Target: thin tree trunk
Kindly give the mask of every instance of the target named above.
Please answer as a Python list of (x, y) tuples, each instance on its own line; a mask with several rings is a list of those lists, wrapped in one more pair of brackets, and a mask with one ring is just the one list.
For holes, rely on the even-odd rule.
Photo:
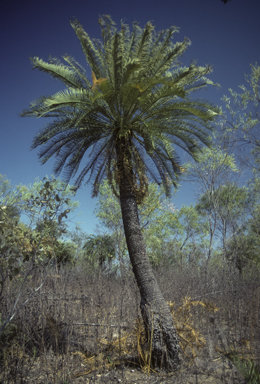
[(127, 245), (134, 273), (141, 295), (141, 311), (145, 326), (148, 345), (148, 355), (151, 366), (170, 371), (178, 370), (181, 361), (179, 340), (170, 310), (161, 292), (153, 273), (152, 268), (147, 255), (139, 221), (137, 205), (135, 195), (125, 178), (120, 184), (120, 198), (122, 215)]

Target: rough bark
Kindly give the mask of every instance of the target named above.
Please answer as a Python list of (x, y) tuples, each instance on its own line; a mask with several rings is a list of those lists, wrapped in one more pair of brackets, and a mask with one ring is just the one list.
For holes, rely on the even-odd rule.
[(141, 296), (141, 302), (140, 307), (146, 330), (149, 351), (151, 351), (150, 358), (151, 366), (169, 371), (174, 371), (178, 369), (180, 365), (180, 349), (179, 340), (170, 310), (161, 292), (153, 273), (146, 251), (145, 245), (141, 231), (135, 195), (125, 178), (120, 184), (120, 198), (122, 215), (125, 233), (129, 254), (137, 284), (139, 288)]

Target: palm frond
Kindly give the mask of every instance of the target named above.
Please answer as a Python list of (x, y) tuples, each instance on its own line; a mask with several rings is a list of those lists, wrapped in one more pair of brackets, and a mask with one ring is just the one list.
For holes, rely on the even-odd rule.
[(91, 100), (91, 96), (89, 91), (84, 89), (76, 89), (70, 88), (63, 91), (60, 91), (50, 97), (45, 99), (43, 105), (46, 110), (47, 111), (51, 111), (58, 108), (63, 107), (74, 107), (78, 106), (79, 103), (85, 106), (84, 107), (84, 108), (88, 107), (92, 105)]
[(64, 84), (70, 87), (81, 88), (85, 88), (87, 85), (85, 81), (84, 77), (80, 76), (79, 73), (72, 69), (67, 66), (63, 65), (61, 62), (56, 59), (52, 59), (48, 62), (42, 61), (44, 60), (37, 58), (39, 57), (35, 57), (30, 59), (33, 64), (33, 69), (37, 68), (41, 71), (48, 73), (54, 78), (61, 80)]
[(141, 37), (139, 43), (136, 47), (137, 48), (135, 53), (136, 57), (140, 59), (141, 62), (144, 62), (149, 56), (151, 49), (151, 48), (153, 41), (153, 35), (154, 27), (151, 22), (148, 22), (145, 26), (144, 30), (142, 32)]
[(104, 73), (104, 69), (101, 64), (100, 53), (99, 48), (98, 50), (97, 45), (89, 36), (84, 30), (80, 23), (75, 19), (75, 20), (71, 21), (71, 25), (73, 28), (81, 44), (83, 52), (85, 55), (87, 63), (88, 63), (95, 74), (98, 78), (105, 78), (106, 74)]
[(63, 58), (84, 82), (83, 85), (86, 85), (82, 87), (90, 89), (91, 85), (87, 77), (86, 76), (86, 70), (70, 56), (68, 55), (64, 55)]
[[(165, 33), (164, 37), (164, 41), (157, 46), (155, 51), (150, 59), (147, 64), (147, 68), (152, 68), (152, 76), (164, 76), (167, 71), (171, 70), (175, 67), (178, 67), (179, 63), (178, 61), (179, 57), (183, 55), (183, 54), (189, 46), (191, 44), (189, 39), (185, 38), (183, 42), (174, 44), (172, 43), (171, 39), (176, 29), (170, 29), (167, 34)], [(157, 65), (152, 65), (153, 61)]]

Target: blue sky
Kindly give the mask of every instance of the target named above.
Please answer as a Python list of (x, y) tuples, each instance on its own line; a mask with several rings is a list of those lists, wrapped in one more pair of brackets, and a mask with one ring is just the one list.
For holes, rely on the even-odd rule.
[[(48, 75), (32, 69), (29, 57), (38, 56), (46, 61), (50, 56), (60, 58), (66, 53), (72, 55), (80, 64), (85, 65), (85, 61), (80, 44), (70, 24), (70, 19), (76, 17), (92, 38), (100, 38), (99, 15), (110, 14), (119, 26), (121, 18), (130, 25), (137, 20), (142, 28), (150, 19), (159, 31), (173, 25), (180, 27), (180, 33), (176, 35), (176, 41), (182, 41), (185, 35), (193, 42), (181, 59), (183, 65), (189, 65), (192, 60), (197, 60), (198, 65), (212, 64), (214, 71), (209, 77), (213, 81), (221, 85), (220, 89), (212, 88), (197, 95), (218, 105), (222, 105), (221, 98), (231, 88), (238, 91), (238, 86), (244, 82), (244, 73), (250, 74), (250, 64), (260, 63), (260, 0), (232, 0), (226, 4), (219, 0), (133, 0), (128, 2), (116, 0), (112, 2), (101, 0), (90, 1), (84, 0), (47, 0), (40, 2), (33, 0), (14, 1), (10, 0), (2, 0), (1, 5), (2, 16), (0, 25), (1, 49), (0, 74), (1, 78), (0, 115), (0, 173), (6, 175), (13, 185), (23, 184), (27, 185), (32, 184), (37, 177), (41, 178), (52, 173), (53, 161), (41, 166), (38, 160), (37, 150), (31, 151), (30, 147), (34, 136), (47, 123), (47, 119), (21, 118), (18, 114), (28, 106), (30, 102), (42, 95), (50, 95), (63, 88), (62, 84)], [(96, 200), (91, 198), (91, 184), (81, 188), (75, 198), (81, 202), (76, 214), (83, 213), (73, 219), (82, 223), (82, 229), (89, 233), (93, 233), (97, 222), (93, 213)], [(177, 207), (194, 202), (195, 185), (185, 183), (172, 201)]]

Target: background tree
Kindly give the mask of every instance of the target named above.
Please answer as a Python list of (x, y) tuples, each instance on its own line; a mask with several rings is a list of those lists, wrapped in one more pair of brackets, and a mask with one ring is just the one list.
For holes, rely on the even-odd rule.
[(251, 74), (245, 77), (247, 87), (244, 85), (240, 85), (241, 93), (238, 93), (230, 89), (230, 96), (224, 96), (222, 100), (225, 101), (226, 113), (222, 115), (220, 122), (222, 141), (225, 148), (231, 148), (231, 149), (243, 165), (246, 165), (247, 169), (258, 174), (260, 169), (260, 139), (259, 141), (260, 133), (260, 66), (251, 64)]
[[(0, 205), (0, 313), (1, 317), (0, 332), (0, 336), (10, 324), (20, 309), (39, 291), (43, 284), (47, 275), (47, 267), (46, 258), (55, 251), (55, 245), (52, 238), (50, 240), (50, 232), (44, 227), (36, 227), (41, 222), (48, 223), (50, 228), (54, 226), (57, 230), (62, 232), (64, 227), (62, 221), (68, 215), (68, 209), (64, 209), (69, 202), (66, 198), (60, 197), (58, 190), (54, 191), (53, 186), (56, 180), (49, 181), (45, 179), (42, 183), (39, 195), (30, 194), (29, 199), (25, 202), (29, 203), (28, 209), (33, 212), (34, 223), (34, 227), (30, 227), (19, 222), (19, 218), (12, 216), (3, 204)], [(28, 294), (22, 296), (28, 286), (29, 278), (41, 267), (40, 271), (42, 278), (39, 284), (28, 289)], [(3, 303), (6, 296), (6, 291), (8, 287), (8, 282), (13, 281), (19, 274), (19, 278), (14, 284), (14, 293), (12, 298), (8, 297), (8, 306)], [(5, 308), (5, 316), (2, 316), (2, 308)], [(19, 207), (23, 207), (25, 201), (21, 202)]]
[(120, 269), (121, 277), (125, 276), (125, 273), (128, 268), (129, 262), (125, 256), (128, 255), (126, 242), (119, 199), (115, 196), (107, 180), (104, 180), (100, 186), (99, 192), (98, 199), (95, 210), (96, 217), (100, 220), (101, 225), (106, 229), (113, 238), (114, 242), (114, 246), (115, 256)]
[[(163, 297), (156, 281), (145, 250), (145, 245), (139, 221), (137, 206), (147, 194), (149, 178), (153, 180), (164, 187), (166, 194), (170, 193), (171, 186), (175, 185), (182, 170), (176, 146), (195, 158), (201, 145), (210, 143), (209, 135), (211, 127), (210, 122), (218, 112), (207, 102), (189, 98), (190, 93), (213, 83), (204, 77), (211, 71), (210, 67), (198, 67), (194, 62), (187, 68), (180, 68), (177, 60), (184, 52), (190, 44), (189, 40), (174, 44), (171, 39), (177, 30), (174, 26), (157, 34), (153, 26), (149, 21), (142, 30), (135, 22), (131, 33), (128, 26), (121, 22), (121, 29), (118, 31), (110, 16), (103, 16), (98, 20), (101, 27), (102, 41), (91, 40), (78, 21), (71, 23), (79, 39), (88, 64), (92, 73), (92, 82), (89, 81), (84, 70), (70, 56), (64, 56), (67, 66), (55, 59), (46, 62), (36, 57), (32, 59), (34, 67), (50, 74), (64, 83), (68, 88), (49, 97), (43, 97), (30, 105), (29, 109), (21, 116), (53, 117), (53, 121), (34, 138), (33, 148), (40, 147), (40, 157), (44, 163), (54, 154), (57, 159), (54, 170), (58, 175), (65, 167), (66, 181), (76, 174), (81, 164), (83, 167), (76, 181), (76, 187), (80, 186), (88, 173), (93, 183), (93, 196), (97, 195), (103, 178), (108, 178), (111, 187), (116, 195), (118, 186), (121, 209), (129, 255), (141, 296), (141, 308), (151, 353), (149, 360), (153, 366), (174, 370), (180, 365), (180, 347), (170, 310)], [(89, 160), (85, 163), (85, 155), (89, 156)]]
[(168, 227), (171, 231), (170, 246), (173, 246), (176, 254), (171, 257), (178, 257), (178, 263), (181, 267), (188, 266), (192, 266), (193, 268), (204, 263), (205, 259), (205, 236), (207, 236), (207, 229), (203, 220), (193, 205), (187, 206), (183, 205), (175, 214), (172, 220), (168, 223)]
[(59, 239), (58, 240), (55, 245), (54, 250), (54, 259), (53, 261), (57, 266), (59, 270), (61, 266), (70, 265), (75, 265), (76, 261), (75, 252), (76, 254), (76, 247), (74, 243), (68, 240), (64, 241)]
[(228, 152), (222, 151), (218, 145), (212, 148), (204, 148), (198, 157), (198, 162), (192, 162), (185, 164), (186, 174), (186, 179), (198, 183), (200, 196), (196, 205), (196, 209), (199, 214), (204, 220), (204, 225), (207, 229), (208, 235), (207, 256), (208, 262), (210, 261), (214, 247), (215, 235), (217, 230), (218, 220), (218, 210), (219, 204), (217, 191), (222, 186), (238, 177), (239, 172), (235, 162), (234, 156), (230, 155)]
[[(50, 178), (46, 176), (43, 180), (36, 179), (32, 186), (19, 186), (21, 193), (21, 202), (20, 204), (22, 216), (27, 224), (31, 234), (32, 240), (31, 252), (34, 253), (35, 244), (41, 242), (41, 246), (37, 251), (37, 263), (42, 263), (46, 265), (50, 263), (59, 265), (66, 262), (65, 260), (72, 262), (72, 245), (62, 239), (67, 234), (67, 225), (63, 220), (68, 218), (68, 214), (74, 210), (78, 206), (78, 202), (72, 200), (75, 194), (74, 188), (60, 180), (53, 177)], [(64, 259), (62, 253), (62, 248), (64, 251)]]
[[(32, 185), (26, 186), (19, 186), (17, 187), (21, 194), (20, 201), (20, 210), (22, 215), (26, 216), (28, 225), (35, 227), (42, 231), (43, 229), (57, 237), (62, 235), (62, 233), (66, 231), (66, 226), (63, 222), (63, 226), (59, 225), (59, 231), (55, 227), (54, 229), (55, 221), (51, 219), (49, 224), (45, 216), (48, 212), (48, 217), (52, 215), (57, 219), (57, 223), (61, 224), (63, 218), (67, 219), (66, 215), (67, 215), (78, 207), (79, 203), (80, 202), (72, 200), (75, 195), (75, 192), (73, 187), (62, 181), (51, 176), (50, 179), (47, 175), (43, 180), (36, 179)], [(45, 204), (47, 200), (51, 201), (48, 210)], [(47, 226), (51, 223), (51, 229)], [(40, 206), (44, 207), (41, 212)], [(38, 201), (38, 207), (36, 204)]]
[(256, 64), (251, 66), (251, 74), (245, 76), (246, 84), (239, 87), (241, 92), (236, 92), (230, 89), (230, 95), (222, 97), (226, 108), (218, 123), (220, 127), (220, 144), (226, 153), (231, 153), (236, 160), (240, 167), (240, 174), (243, 174), (243, 182), (247, 188), (248, 196), (248, 200), (241, 203), (244, 210), (243, 221), (234, 236), (228, 240), (227, 249), (228, 256), (234, 263), (242, 274), (243, 267), (253, 262), (257, 265), (257, 259), (256, 255), (258, 247), (258, 240), (250, 229), (253, 222), (258, 226), (257, 211), (257, 202), (258, 200), (256, 190), (253, 186), (258, 184), (259, 170), (259, 156), (260, 152), (259, 137), (260, 132), (259, 107), (259, 103), (260, 67)]
[[(245, 221), (248, 196), (248, 192), (246, 187), (240, 187), (233, 183), (230, 182), (220, 186), (213, 192), (208, 191), (198, 199), (196, 208), (200, 215), (208, 221), (208, 216), (214, 214), (214, 231), (212, 241), (214, 240), (215, 248), (220, 250), (223, 257), (223, 262), (224, 264), (232, 262), (226, 247), (231, 238), (235, 241), (241, 232), (241, 227)], [(239, 264), (237, 260), (235, 264), (238, 268)]]
[(20, 213), (21, 215), (22, 205), (22, 188), (23, 187), (19, 186), (15, 188), (12, 187), (10, 181), (4, 175), (0, 174), (0, 204), (1, 206), (5, 206), (5, 212), (8, 212), (8, 217), (12, 218), (11, 217), (19, 219)]
[(247, 185), (240, 189), (239, 193), (234, 202), (239, 199), (235, 208), (235, 211), (239, 218), (239, 225), (237, 225), (236, 231), (232, 237), (227, 241), (227, 257), (236, 267), (241, 274), (248, 266), (254, 269), (259, 269), (260, 229), (260, 179), (255, 177), (247, 183)]
[(89, 236), (89, 234), (88, 234), (82, 230), (79, 224), (78, 222), (74, 228), (69, 230), (66, 234), (66, 238), (72, 243), (75, 249), (74, 255), (77, 263), (82, 262), (85, 256), (84, 245), (87, 240), (88, 240)]
[(108, 269), (111, 273), (111, 265), (115, 256), (115, 245), (114, 238), (109, 235), (106, 234), (102, 235), (92, 235), (88, 236), (88, 239), (84, 245), (83, 248), (86, 253), (85, 258), (89, 260), (93, 270), (97, 269), (99, 267), (105, 271)]

